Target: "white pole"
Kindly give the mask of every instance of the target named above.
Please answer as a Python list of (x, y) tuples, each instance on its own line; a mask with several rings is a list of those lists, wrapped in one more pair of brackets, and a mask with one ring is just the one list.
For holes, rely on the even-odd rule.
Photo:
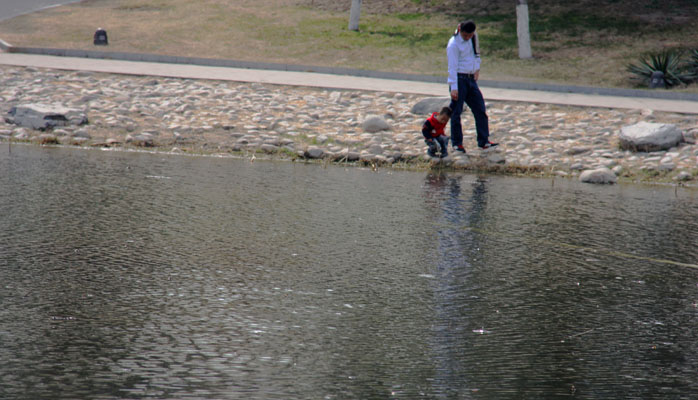
[(529, 15), (527, 1), (525, 0), (517, 0), (517, 6), (516, 10), (517, 16), (517, 31), (519, 50), (519, 57), (522, 59), (532, 58), (532, 54), (530, 41), (529, 20)]
[(358, 31), (359, 27), (360, 11), (362, 0), (352, 0), (352, 4), (350, 14), (350, 18), (348, 28), (349, 30)]

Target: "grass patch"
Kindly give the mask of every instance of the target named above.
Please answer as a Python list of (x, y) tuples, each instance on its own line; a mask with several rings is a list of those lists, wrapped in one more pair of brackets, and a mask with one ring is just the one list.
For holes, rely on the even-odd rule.
[[(59, 47), (78, 49), (95, 49), (92, 42), (96, 21), (109, 32), (110, 46), (99, 50), (155, 53), (160, 54), (354, 68), (446, 76), (445, 46), (458, 22), (466, 18), (474, 18), (478, 24), (483, 58), (482, 79), (494, 79), (614, 87), (633, 87), (625, 66), (643, 54), (668, 48), (695, 48), (698, 43), (698, 19), (680, 15), (678, 20), (667, 21), (660, 16), (649, 22), (631, 13), (612, 13), (603, 8), (543, 1), (531, 4), (531, 29), (534, 60), (518, 60), (515, 6), (481, 2), (484, 11), (477, 15), (449, 14), (442, 11), (423, 11), (430, 9), (448, 10), (449, 0), (403, 0), (422, 8), (412, 12), (400, 11), (390, 14), (362, 13), (359, 32), (347, 31), (348, 13), (320, 9), (298, 0), (204, 0), (193, 2), (185, 0), (93, 0), (50, 9), (0, 22), (0, 38), (18, 46)], [(698, 92), (698, 84), (680, 90)]]

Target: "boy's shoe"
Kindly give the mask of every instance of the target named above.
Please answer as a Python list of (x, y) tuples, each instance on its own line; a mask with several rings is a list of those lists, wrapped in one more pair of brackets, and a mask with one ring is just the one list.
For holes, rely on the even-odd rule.
[(455, 146), (454, 150), (458, 152), (460, 152), (465, 154), (466, 152), (466, 151), (463, 145), (457, 145), (459, 146)]
[(499, 145), (498, 143), (494, 143), (490, 141), (488, 141), (484, 146), (480, 146), (480, 150), (481, 149), (485, 150)]
[(432, 157), (436, 157), (436, 152), (430, 148), (427, 152), (428, 156)]
[(444, 152), (440, 154), (440, 158), (444, 158), (448, 157), (448, 153)]

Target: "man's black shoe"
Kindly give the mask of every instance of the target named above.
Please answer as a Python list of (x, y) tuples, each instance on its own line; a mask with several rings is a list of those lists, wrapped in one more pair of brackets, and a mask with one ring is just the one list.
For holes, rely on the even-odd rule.
[(456, 146), (454, 150), (458, 152), (464, 153), (465, 155), (466, 151), (463, 145), (459, 145), (457, 146)]
[(494, 143), (489, 141), (484, 146), (480, 146), (480, 150), (481, 149), (485, 150), (499, 145), (498, 143)]

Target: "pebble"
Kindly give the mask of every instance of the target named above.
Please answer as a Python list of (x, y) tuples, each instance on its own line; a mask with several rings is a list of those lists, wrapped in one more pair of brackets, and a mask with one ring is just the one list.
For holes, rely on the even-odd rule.
[[(5, 113), (14, 105), (37, 102), (62, 104), (66, 107), (86, 110), (90, 124), (75, 130), (64, 129), (52, 132), (63, 142), (86, 145), (96, 144), (154, 146), (180, 149), (204, 149), (259, 150), (276, 154), (283, 149), (303, 157), (320, 158), (328, 157), (348, 161), (364, 160), (374, 162), (416, 161), (424, 158), (425, 147), (421, 133), (421, 125), (428, 115), (411, 114), (411, 108), (429, 96), (398, 93), (382, 93), (215, 81), (143, 77), (0, 66), (0, 84), (1, 112)], [(566, 173), (592, 168), (611, 167), (616, 174), (648, 169), (683, 172), (698, 170), (698, 146), (690, 142), (698, 135), (698, 116), (658, 112), (644, 115), (639, 111), (495, 101), (487, 101), (492, 140), (501, 144), (493, 154), (483, 157), (491, 163), (539, 166)], [(666, 152), (640, 153), (618, 150), (618, 134), (623, 126), (645, 120), (649, 115), (657, 122), (674, 124), (683, 131), (686, 142)], [(465, 145), (471, 157), (453, 157), (452, 165), (465, 167), (483, 158), (478, 156), (472, 116), (465, 110), (463, 121)], [(0, 120), (0, 137), (12, 136), (16, 140), (37, 140), (43, 132), (16, 127)], [(371, 118), (373, 125), (365, 124)]]

